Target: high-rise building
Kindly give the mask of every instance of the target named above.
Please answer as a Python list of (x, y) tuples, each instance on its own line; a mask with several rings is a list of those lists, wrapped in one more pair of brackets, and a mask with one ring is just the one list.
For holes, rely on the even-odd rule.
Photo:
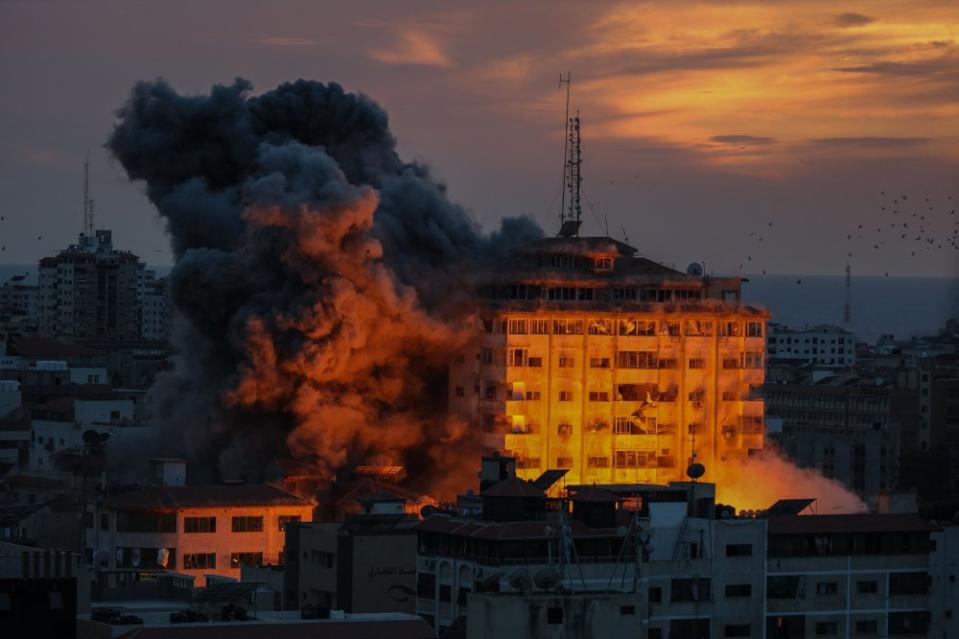
[(144, 266), (140, 258), (128, 251), (117, 251), (112, 244), (112, 233), (108, 230), (97, 230), (94, 237), (81, 233), (78, 242), (54, 256), (41, 259), (39, 265), (40, 333), (46, 336), (71, 342), (90, 340), (101, 341), (118, 341), (139, 339), (140, 303), (138, 291), (143, 275)]
[(517, 458), (518, 476), (531, 479), (550, 468), (568, 469), (568, 482), (662, 482), (685, 479), (688, 464), (704, 463), (707, 479), (719, 464), (731, 463), (764, 446), (763, 403), (755, 391), (763, 384), (767, 311), (740, 303), (741, 279), (708, 277), (697, 263), (685, 273), (636, 255), (637, 249), (607, 237), (564, 237), (539, 240), (524, 247), (494, 269), (483, 287), (480, 313), (483, 329), (471, 352), (458, 354), (450, 369), (450, 410), (490, 434), (489, 444)]

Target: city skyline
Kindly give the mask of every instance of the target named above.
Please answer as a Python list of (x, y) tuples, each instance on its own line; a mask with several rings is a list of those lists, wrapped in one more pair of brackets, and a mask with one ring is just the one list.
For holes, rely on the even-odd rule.
[(926, 237), (945, 236), (956, 228), (948, 212), (959, 198), (956, 38), (959, 10), (940, 2), (872, 2), (835, 6), (805, 1), (768, 7), (748, 2), (663, 8), (650, 5), (591, 4), (548, 13), (545, 5), (524, 6), (502, 21), (503, 5), (434, 8), (419, 3), (398, 9), (357, 3), (344, 10), (290, 2), (271, 12), (245, 3), (207, 3), (187, 13), (180, 8), (127, 13), (119, 2), (82, 5), (8, 3), (2, 9), (3, 59), (21, 61), (0, 66), (3, 85), (16, 89), (0, 106), (6, 143), (0, 157), (5, 195), (2, 263), (29, 263), (68, 244), (81, 225), (83, 159), (89, 151), (98, 222), (153, 265), (172, 262), (162, 224), (151, 205), (101, 147), (133, 82), (161, 75), (182, 93), (202, 93), (241, 74), (254, 84), (254, 95), (295, 77), (342, 82), (347, 90), (366, 93), (386, 108), (403, 158), (425, 161), (486, 230), (505, 215), (531, 214), (549, 235), (558, 224), (564, 95), (555, 82), (561, 72), (572, 72), (572, 105), (583, 117), (585, 233), (625, 238), (650, 258), (677, 264), (703, 260), (717, 273), (840, 273), (849, 259), (856, 274), (955, 277), (959, 272), (959, 252), (950, 246), (912, 251), (914, 238), (877, 234), (847, 240), (848, 234), (879, 219), (888, 194), (906, 195), (914, 202), (930, 198), (935, 210)]

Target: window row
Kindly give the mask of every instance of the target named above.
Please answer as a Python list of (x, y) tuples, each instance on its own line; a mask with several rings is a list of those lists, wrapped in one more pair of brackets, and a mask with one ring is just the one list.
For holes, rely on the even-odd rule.
[[(616, 367), (626, 369), (678, 369), (679, 361), (675, 358), (661, 356), (657, 351), (629, 351), (617, 351), (615, 359)], [(733, 357), (723, 357), (721, 363), (724, 370), (748, 369), (763, 369), (763, 352), (745, 352)], [(544, 357), (531, 355), (529, 348), (510, 348), (507, 352), (506, 366), (511, 367), (542, 368)], [(611, 368), (611, 358), (598, 356), (589, 358), (589, 368), (606, 369)], [(557, 357), (557, 367), (562, 368), (570, 368), (576, 365), (575, 357), (564, 355)], [(491, 366), (494, 362), (494, 349), (484, 348), (481, 352), (481, 359), (484, 364)], [(689, 369), (705, 369), (706, 361), (702, 358), (689, 358), (687, 364)]]
[[(665, 336), (676, 337), (685, 336), (763, 337), (764, 322), (758, 321), (743, 322), (735, 321), (688, 320), (684, 322), (677, 320), (648, 320), (637, 318), (627, 318), (616, 320), (603, 318), (583, 319), (563, 319), (511, 318), (501, 324), (502, 332), (514, 335), (546, 335), (551, 333), (555, 335), (581, 335), (585, 333), (592, 335), (649, 336)], [(495, 325), (491, 318), (483, 321), (486, 332), (493, 333)], [(574, 291), (585, 289), (568, 289)]]
[[(177, 533), (177, 513), (173, 511), (118, 511), (117, 516), (117, 533)], [(217, 516), (204, 516), (202, 517), (184, 517), (184, 533), (217, 533)], [(231, 532), (260, 532), (264, 530), (264, 516), (232, 516), (231, 521)], [(278, 529), (283, 532), (287, 523), (301, 521), (300, 515), (280, 515), (278, 519)], [(101, 517), (101, 529), (109, 530), (109, 517), (105, 512)]]

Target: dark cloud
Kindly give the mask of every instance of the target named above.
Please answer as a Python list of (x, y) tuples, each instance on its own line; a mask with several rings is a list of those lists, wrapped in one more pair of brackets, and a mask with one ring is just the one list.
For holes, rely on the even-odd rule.
[(775, 143), (775, 138), (762, 136), (758, 136), (734, 134), (728, 135), (719, 135), (710, 137), (710, 141), (720, 144), (738, 145), (745, 146), (756, 146), (767, 145)]
[(425, 487), (458, 470), (458, 456), (479, 447), (473, 429), (445, 417), (443, 376), (450, 351), (469, 336), (467, 319), (456, 303), (488, 260), (543, 234), (528, 218), (505, 218), (496, 234), (484, 235), (469, 212), (448, 198), (446, 188), (425, 165), (400, 159), (385, 111), (369, 97), (346, 92), (339, 84), (298, 80), (254, 97), (246, 80), (214, 86), (207, 95), (185, 96), (161, 80), (135, 85), (106, 144), (132, 180), (145, 182), (147, 195), (167, 224), (176, 259), (170, 278), (178, 326), (174, 339), (176, 367), (160, 377), (150, 393), (157, 440), (138, 449), (152, 455), (161, 451), (191, 457), (199, 474), (256, 477), (268, 459), (289, 454), (316, 464), (327, 480), (345, 466), (386, 461), (408, 465), (412, 479)]
[(834, 16), (834, 24), (840, 27), (844, 28), (859, 27), (876, 21), (875, 18), (859, 13), (849, 12)]

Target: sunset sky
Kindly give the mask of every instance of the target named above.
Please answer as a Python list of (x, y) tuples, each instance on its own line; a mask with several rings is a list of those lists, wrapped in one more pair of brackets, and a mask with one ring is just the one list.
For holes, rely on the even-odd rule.
[[(959, 201), (959, 1), (835, 2), (800, 0), (757, 2), (427, 2), (109, 2), (6, 0), (0, 3), (0, 239), (0, 262), (28, 263), (75, 240), (80, 221), (83, 158), (89, 151), (98, 225), (114, 228), (115, 242), (157, 265), (170, 262), (162, 227), (138, 186), (130, 184), (101, 147), (133, 82), (162, 77), (183, 93), (201, 92), (242, 75), (260, 92), (297, 77), (342, 83), (347, 89), (368, 94), (387, 110), (403, 156), (428, 163), (485, 228), (503, 215), (530, 214), (551, 234), (557, 229), (562, 158), (564, 93), (556, 84), (561, 72), (572, 74), (572, 106), (583, 118), (585, 233), (627, 237), (644, 255), (680, 267), (702, 259), (715, 272), (840, 274), (849, 259), (855, 274), (959, 276), (959, 252), (945, 241), (957, 228)], [(904, 240), (890, 211), (896, 208), (911, 222)]]

